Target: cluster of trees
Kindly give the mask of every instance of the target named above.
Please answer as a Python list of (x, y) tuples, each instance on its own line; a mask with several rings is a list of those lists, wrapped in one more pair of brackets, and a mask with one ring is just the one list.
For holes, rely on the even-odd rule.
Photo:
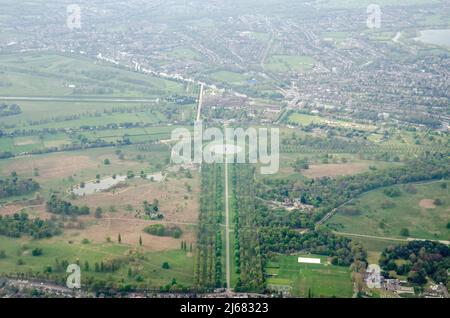
[(86, 215), (90, 214), (90, 209), (86, 206), (82, 206), (80, 207), (72, 204), (71, 202), (65, 201), (59, 198), (55, 195), (53, 194), (47, 202), (46, 205), (47, 211), (53, 213), (57, 214), (70, 215)]
[[(422, 285), (427, 282), (427, 276), (431, 278), (434, 282), (448, 284), (448, 270), (450, 267), (450, 247), (441, 243), (429, 241), (412, 241), (405, 245), (393, 246), (386, 248), (382, 253), (380, 260), (380, 266), (385, 271), (384, 275), (394, 277), (397, 275), (406, 275), (411, 283)], [(397, 260), (403, 260), (400, 262)]]
[(10, 104), (0, 103), (0, 117), (4, 117), (14, 115), (20, 114), (22, 112), (20, 107), (16, 104)]
[(284, 226), (273, 226), (271, 227), (265, 227), (261, 228), (260, 232), (261, 250), (263, 254), (269, 254), (272, 252), (285, 254), (289, 254), (297, 252), (306, 252), (321, 255), (330, 256), (332, 264), (342, 266), (348, 266), (357, 260), (364, 261), (367, 255), (361, 246), (344, 237), (337, 236), (327, 230), (322, 230), (310, 231), (302, 234), (297, 230)]
[(172, 102), (177, 104), (178, 105), (186, 105), (195, 104), (196, 102), (196, 97), (192, 96), (186, 96), (175, 94), (165, 98), (166, 101)]
[(220, 226), (222, 220), (224, 204), (223, 181), (224, 174), (223, 165), (217, 164), (203, 164), (201, 171), (201, 189), (199, 219), (199, 223), (197, 235), (195, 275), (195, 281), (196, 289), (201, 290), (210, 290), (219, 287), (223, 287), (222, 276), (222, 240)]
[(43, 220), (39, 218), (31, 219), (29, 218), (28, 214), (23, 212), (24, 213), (17, 214), (17, 213), (11, 216), (0, 216), (0, 235), (8, 236), (9, 237), (18, 238), (24, 235), (29, 235), (35, 239), (48, 238), (62, 233), (61, 225), (51, 220)]
[(406, 116), (401, 118), (401, 120), (411, 123), (415, 124), (424, 125), (433, 128), (438, 128), (442, 125), (441, 121), (437, 118), (427, 115), (421, 115), (415, 114), (417, 115), (412, 115)]
[(265, 288), (263, 260), (261, 253), (260, 242), (260, 234), (258, 233), (257, 212), (256, 208), (254, 178), (255, 169), (249, 165), (245, 164), (235, 164), (232, 168), (233, 202), (235, 241), (235, 266), (238, 277), (237, 283), (235, 287), (235, 291), (262, 292)]
[(147, 202), (149, 201), (145, 201), (143, 202), (144, 210), (145, 214), (151, 218), (149, 219), (161, 219), (163, 218), (163, 214), (160, 212), (159, 207), (159, 201), (156, 199), (154, 199), (152, 203)]
[(352, 141), (341, 138), (331, 136), (325, 138), (312, 136), (308, 135), (308, 137), (303, 138), (299, 137), (293, 138), (291, 137), (282, 139), (281, 144), (281, 150), (284, 152), (299, 152), (298, 149), (302, 150), (307, 148), (316, 149), (330, 149), (334, 152), (357, 153), (360, 149), (365, 149), (369, 146), (373, 146), (367, 141)]
[(35, 181), (31, 179), (20, 179), (16, 173), (12, 171), (11, 177), (6, 179), (0, 179), (0, 198), (6, 198), (4, 197), (24, 195), (37, 191), (40, 187), (39, 184)]
[(161, 224), (155, 224), (145, 227), (144, 229), (144, 233), (145, 232), (152, 235), (161, 236), (169, 236), (174, 238), (178, 238), (182, 236), (182, 231), (179, 227), (175, 226), (165, 226)]
[(300, 171), (305, 170), (309, 169), (309, 164), (307, 159), (305, 158), (302, 159), (298, 158), (292, 165), (292, 166), (296, 172), (302, 172)]

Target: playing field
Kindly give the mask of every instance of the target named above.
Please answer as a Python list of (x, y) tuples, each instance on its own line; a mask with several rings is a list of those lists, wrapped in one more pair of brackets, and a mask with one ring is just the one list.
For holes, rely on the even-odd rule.
[(272, 55), (267, 61), (265, 65), (266, 69), (273, 72), (278, 72), (280, 73), (293, 71), (296, 72), (302, 72), (311, 71), (314, 66), (316, 62), (312, 57), (304, 56), (275, 55)]
[(268, 287), (278, 290), (280, 289), (289, 290), (292, 296), (305, 297), (352, 297), (352, 285), (350, 269), (346, 267), (336, 266), (327, 263), (327, 258), (323, 256), (311, 255), (301, 255), (310, 258), (321, 258), (321, 264), (298, 264), (298, 255), (284, 256), (281, 255), (270, 261), (266, 267), (266, 273), (271, 276), (267, 280)]

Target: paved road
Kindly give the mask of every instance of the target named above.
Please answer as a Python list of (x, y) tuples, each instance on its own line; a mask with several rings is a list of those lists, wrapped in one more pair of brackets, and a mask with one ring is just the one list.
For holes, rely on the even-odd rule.
[(197, 114), (196, 121), (200, 121), (203, 98), (204, 84), (200, 84), (200, 90), (199, 94), (198, 103)]
[(335, 231), (332, 233), (345, 236), (351, 236), (376, 239), (382, 240), (397, 241), (407, 242), (412, 241), (427, 241), (425, 240), (431, 241), (438, 242), (443, 244), (450, 245), (450, 241), (440, 240), (424, 239), (414, 238), (410, 237), (402, 239), (403, 238), (384, 237), (368, 235), (358, 234), (353, 233), (339, 232)]

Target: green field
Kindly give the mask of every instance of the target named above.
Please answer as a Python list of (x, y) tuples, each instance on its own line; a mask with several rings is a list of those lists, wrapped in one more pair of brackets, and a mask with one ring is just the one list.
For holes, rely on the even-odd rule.
[(232, 84), (236, 85), (243, 84), (244, 84), (245, 81), (249, 79), (245, 74), (238, 73), (229, 71), (218, 71), (210, 74), (211, 79), (215, 81)]
[(293, 113), (295, 114), (290, 115), (288, 119), (288, 123), (293, 123), (303, 125), (308, 125), (313, 123), (316, 124), (326, 123), (327, 122), (326, 118), (314, 115), (303, 114), (297, 113)]
[(311, 71), (316, 61), (312, 58), (308, 56), (300, 56), (278, 55), (273, 55), (266, 61), (265, 68), (270, 71), (280, 73), (292, 71), (297, 72), (302, 72)]
[(311, 255), (305, 255), (305, 257), (320, 258), (322, 264), (298, 264), (298, 255), (292, 255), (288, 256), (282, 255), (278, 255), (266, 265), (266, 274), (271, 275), (267, 280), (268, 285), (275, 285), (275, 288), (284, 286), (290, 288), (292, 296), (305, 297), (309, 295), (313, 297), (352, 297), (352, 282), (349, 268), (327, 264), (327, 258), (323, 256)]
[(85, 97), (89, 96), (106, 97), (151, 97), (175, 93), (182, 94), (184, 90), (184, 85), (176, 82), (138, 73), (115, 67), (85, 57), (42, 53), (30, 53), (18, 55), (0, 55), (0, 71), (1, 77), (0, 96), (74, 96)]
[[(389, 187), (400, 190), (400, 195), (395, 197), (388, 197), (384, 192), (385, 189), (378, 189), (362, 196), (357, 199), (352, 206), (356, 212), (349, 215), (345, 212), (339, 212), (331, 218), (328, 224), (336, 228), (337, 231), (342, 232), (383, 237), (387, 237), (402, 238), (400, 231), (405, 228), (409, 230), (409, 237), (424, 239), (450, 240), (450, 230), (445, 227), (450, 220), (450, 191), (448, 187), (444, 189), (441, 186), (444, 182), (434, 182), (426, 184), (415, 184), (416, 193), (410, 193), (405, 190), (405, 186)], [(422, 200), (434, 200), (439, 198), (443, 204), (427, 208), (423, 206), (428, 202)]]

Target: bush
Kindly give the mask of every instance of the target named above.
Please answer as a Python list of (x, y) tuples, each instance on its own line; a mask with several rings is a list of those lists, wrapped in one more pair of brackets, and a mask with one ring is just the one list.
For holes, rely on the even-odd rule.
[(36, 248), (32, 250), (32, 256), (40, 256), (44, 253), (43, 252), (42, 248)]
[(170, 269), (170, 266), (168, 262), (164, 262), (162, 265), (162, 268), (165, 269)]
[(408, 237), (410, 234), (408, 229), (406, 228), (402, 228), (400, 232), (400, 235), (406, 237)]
[(383, 193), (388, 196), (391, 197), (396, 197), (401, 196), (401, 191), (397, 188), (389, 188), (384, 190), (383, 189)]

